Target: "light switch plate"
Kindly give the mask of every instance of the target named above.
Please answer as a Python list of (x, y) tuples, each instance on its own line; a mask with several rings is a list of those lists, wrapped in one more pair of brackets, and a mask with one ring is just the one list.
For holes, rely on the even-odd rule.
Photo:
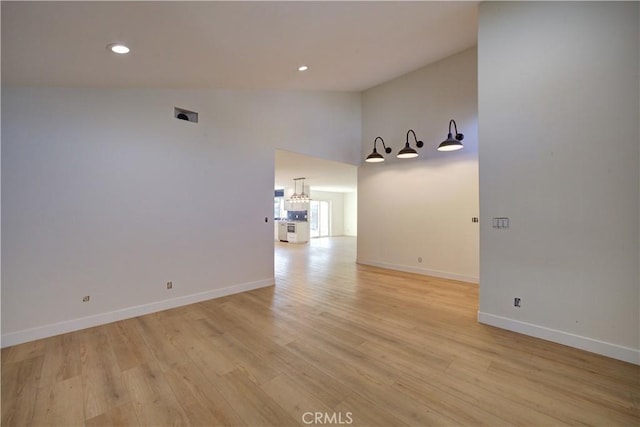
[(492, 224), (493, 228), (498, 229), (508, 229), (509, 227), (509, 218), (507, 217), (494, 217), (492, 220)]

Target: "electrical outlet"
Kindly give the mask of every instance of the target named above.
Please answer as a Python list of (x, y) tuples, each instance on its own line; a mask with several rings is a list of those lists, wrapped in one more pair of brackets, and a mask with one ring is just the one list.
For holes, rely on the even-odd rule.
[(423, 259), (422, 257), (418, 257), (418, 263), (422, 263)]
[(85, 295), (82, 299), (82, 302), (88, 302), (90, 301), (90, 297), (88, 294), (86, 297)]
[(166, 287), (168, 289), (172, 289), (173, 285), (172, 286), (172, 281), (168, 281), (170, 282), (167, 282)]
[(517, 307), (521, 307), (521, 298), (516, 298), (518, 297), (514, 298), (514, 306)]
[(473, 223), (477, 223), (479, 222), (479, 218), (477, 217), (472, 217), (472, 221)]

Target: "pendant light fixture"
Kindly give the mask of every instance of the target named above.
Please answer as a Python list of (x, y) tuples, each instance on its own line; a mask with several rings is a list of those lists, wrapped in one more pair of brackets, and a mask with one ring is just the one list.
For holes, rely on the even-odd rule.
[[(294, 192), (291, 197), (290, 196), (289, 202), (294, 203), (309, 203), (311, 199), (309, 195), (305, 193), (304, 188), (304, 180), (307, 178), (302, 177), (300, 178), (294, 178)], [(297, 181), (300, 181), (298, 180), (302, 180), (302, 191), (299, 195), (297, 192)]]
[(386, 146), (383, 139), (379, 136), (374, 139), (374, 147), (373, 152), (369, 155), (367, 157), (365, 161), (370, 163), (377, 162), (382, 162), (385, 160), (383, 156), (377, 152), (376, 147), (376, 143), (378, 139), (381, 141), (385, 152), (388, 154), (391, 153), (392, 149), (390, 147), (386, 147)]
[(409, 145), (409, 134), (412, 133), (414, 137), (414, 140), (416, 144), (417, 148), (421, 148), (424, 144), (423, 141), (418, 140), (414, 131), (411, 128), (407, 133), (405, 147), (397, 153), (397, 158), (407, 159), (408, 158), (413, 158), (418, 157), (418, 152)]
[(305, 193), (304, 188), (305, 187), (304, 182), (305, 178), (301, 178), (302, 180), (302, 191), (299, 198), (302, 203), (307, 203), (311, 200), (309, 195)]
[[(440, 144), (437, 149), (439, 151), (455, 151), (463, 148), (463, 144), (461, 142), (465, 136), (461, 133), (458, 133), (456, 121), (452, 119), (449, 123), (449, 127), (447, 139)], [(455, 140), (451, 131), (451, 125), (453, 124), (455, 132)]]

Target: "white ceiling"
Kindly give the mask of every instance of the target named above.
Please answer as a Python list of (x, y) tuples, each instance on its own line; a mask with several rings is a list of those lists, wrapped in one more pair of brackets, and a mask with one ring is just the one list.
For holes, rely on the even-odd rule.
[[(321, 1), (281, 2), (168, 2), (160, 1), (126, 2), (19, 2), (2, 1), (2, 82), (6, 85), (34, 85), (84, 87), (151, 87), (174, 88), (278, 89), (361, 91), (475, 45), (477, 28), (477, 2), (325, 2)], [(118, 56), (106, 51), (106, 45), (113, 42), (126, 43), (132, 52), (125, 56)], [(296, 71), (299, 64), (306, 64), (311, 68), (303, 73)]]
[[(343, 2), (311, 1), (289, 2), (185, 2), (146, 1), (138, 2), (22, 2), (2, 1), (2, 50), (2, 84), (11, 86), (126, 87), (313, 90), (362, 91), (475, 45), (477, 37), (477, 2), (433, 2), (373, 1)], [(293, 186), (293, 178), (304, 176), (313, 190), (352, 192), (356, 187), (357, 167), (281, 151), (276, 154), (276, 188)], [(125, 43), (132, 49), (128, 55), (119, 56), (107, 51), (106, 45), (113, 42)], [(307, 72), (296, 71), (301, 63), (310, 66)]]

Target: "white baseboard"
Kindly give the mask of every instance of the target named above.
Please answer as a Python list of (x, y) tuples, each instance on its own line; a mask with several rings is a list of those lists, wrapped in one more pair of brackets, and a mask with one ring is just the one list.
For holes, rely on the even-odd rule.
[(9, 333), (2, 335), (0, 347), (6, 347), (44, 338), (88, 328), (143, 315), (199, 302), (274, 285), (275, 279), (271, 278), (258, 281), (239, 284), (203, 292), (126, 308), (118, 310), (60, 322)]
[(401, 265), (369, 260), (357, 259), (356, 262), (360, 264), (400, 271), (448, 279), (476, 284), (480, 283), (478, 277), (462, 275), (454, 273), (432, 270), (411, 266)]
[(481, 323), (539, 338), (613, 358), (619, 360), (635, 364), (640, 366), (640, 349), (634, 349), (570, 333), (516, 320), (478, 311), (478, 321)]

